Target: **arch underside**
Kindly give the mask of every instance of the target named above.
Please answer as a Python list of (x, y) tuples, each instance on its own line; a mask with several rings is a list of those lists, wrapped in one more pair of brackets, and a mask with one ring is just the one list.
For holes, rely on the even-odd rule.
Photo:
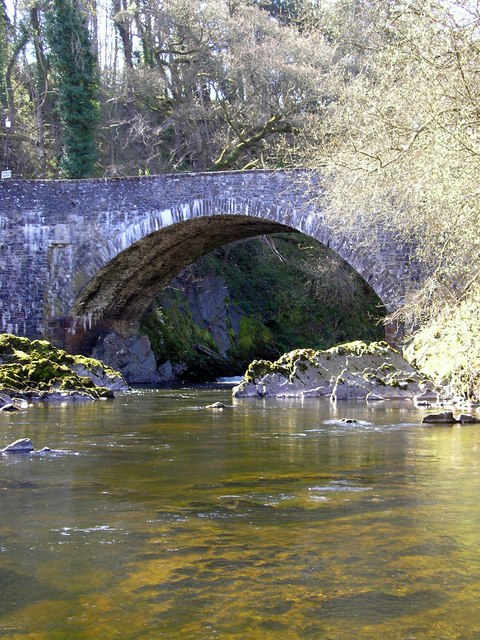
[[(71, 340), (80, 339), (82, 334), (87, 338), (82, 350), (104, 331), (115, 331), (125, 336), (138, 333), (141, 319), (161, 290), (186, 267), (218, 247), (240, 240), (278, 233), (306, 233), (302, 228), (297, 228), (271, 220), (245, 215), (215, 214), (178, 222), (151, 233), (119, 253), (94, 275), (87, 286), (80, 292), (69, 314), (72, 328), (69, 332)], [(376, 285), (375, 280), (385, 281), (383, 273), (379, 272), (375, 256), (371, 255), (362, 261), (367, 269), (356, 269), (357, 251), (347, 251), (341, 246), (329, 249), (358, 273), (375, 292), (388, 310), (388, 303)], [(320, 242), (316, 235), (307, 231), (307, 235)], [(329, 241), (324, 244), (329, 247)]]
[(153, 233), (132, 245), (114, 258), (100, 270), (78, 297), (71, 310), (71, 316), (114, 324), (125, 333), (129, 333), (128, 326), (133, 331), (155, 297), (180, 271), (217, 247), (239, 240), (261, 235), (283, 232), (297, 232), (296, 229), (273, 221), (243, 216), (216, 215), (211, 217), (203, 217), (175, 224)]

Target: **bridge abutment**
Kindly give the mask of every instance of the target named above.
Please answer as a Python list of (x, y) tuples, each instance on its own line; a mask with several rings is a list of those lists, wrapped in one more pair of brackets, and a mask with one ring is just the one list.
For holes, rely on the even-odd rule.
[(52, 319), (48, 323), (45, 337), (56, 346), (65, 350), (69, 353), (75, 354), (90, 355), (99, 337), (109, 333), (116, 333), (123, 338), (131, 336), (136, 336), (140, 334), (140, 320), (136, 321), (114, 320), (103, 320), (97, 321), (89, 319), (87, 320), (72, 316), (67, 317)]

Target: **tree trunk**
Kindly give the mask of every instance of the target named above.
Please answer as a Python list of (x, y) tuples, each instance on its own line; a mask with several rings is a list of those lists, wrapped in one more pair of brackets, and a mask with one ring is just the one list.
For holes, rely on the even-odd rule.
[(131, 35), (129, 26), (125, 19), (119, 15), (122, 10), (121, 0), (113, 0), (114, 24), (122, 42), (124, 54), (125, 63), (128, 68), (133, 68), (133, 55)]
[(48, 111), (48, 71), (47, 62), (44, 53), (41, 39), (39, 15), (38, 7), (35, 6), (30, 9), (30, 16), (32, 28), (37, 70), (37, 76), (35, 96), (35, 108), (38, 131), (38, 152), (41, 168), (40, 177), (46, 177), (46, 162), (45, 139), (44, 112)]

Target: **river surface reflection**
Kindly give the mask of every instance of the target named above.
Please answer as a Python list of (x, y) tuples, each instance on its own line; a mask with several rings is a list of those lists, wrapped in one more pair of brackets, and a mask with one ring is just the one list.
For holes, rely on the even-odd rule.
[[(214, 411), (203, 408), (216, 400), (232, 403), (228, 389), (141, 390), (124, 394), (113, 401), (57, 406), (35, 406), (24, 412), (0, 415), (1, 447), (19, 437), (30, 437), (38, 450), (45, 445), (65, 451), (57, 454), (0, 456), (0, 638), (20, 640), (291, 639), (347, 640), (480, 639), (480, 508), (480, 426), (419, 426), (423, 412), (407, 406), (343, 403), (334, 408), (320, 399), (286, 400), (237, 399), (230, 410)], [(341, 418), (357, 418), (357, 424), (341, 423)]]

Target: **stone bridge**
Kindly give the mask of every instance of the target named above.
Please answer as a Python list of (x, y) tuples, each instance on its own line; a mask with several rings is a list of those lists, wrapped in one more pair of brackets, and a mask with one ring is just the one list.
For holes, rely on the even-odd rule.
[[(0, 330), (34, 338), (45, 337), (72, 351), (87, 351), (101, 331), (114, 330), (125, 336), (138, 331), (140, 319), (158, 292), (187, 265), (219, 246), (239, 239), (285, 231), (300, 231), (329, 246), (367, 281), (390, 311), (403, 301), (408, 273), (408, 252), (387, 233), (379, 234), (378, 248), (366, 250), (362, 242), (331, 232), (318, 209), (309, 202), (301, 171), (267, 171), (189, 173), (132, 178), (58, 181), (4, 180), (0, 183)], [(378, 231), (366, 228), (358, 231), (362, 235)]]

